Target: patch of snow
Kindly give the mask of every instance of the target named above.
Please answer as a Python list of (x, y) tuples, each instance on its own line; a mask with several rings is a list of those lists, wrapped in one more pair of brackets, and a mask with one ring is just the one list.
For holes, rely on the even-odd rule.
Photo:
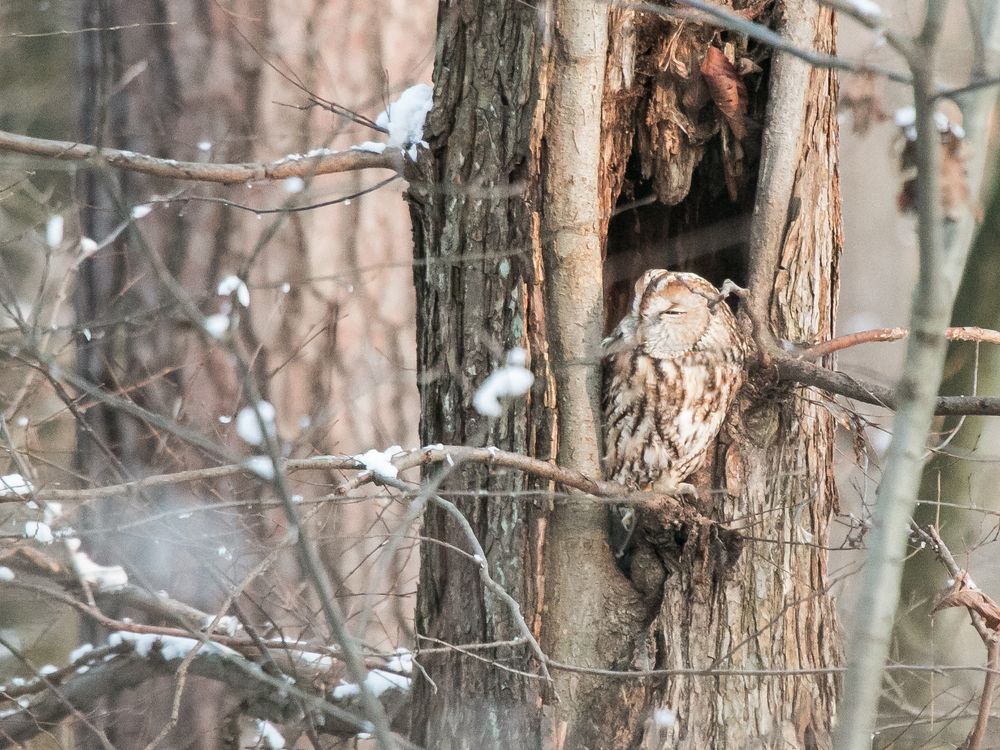
[(43, 511), (43, 521), (46, 525), (50, 525), (57, 519), (63, 516), (63, 507), (61, 503), (52, 501), (49, 501), (46, 505)]
[(334, 700), (346, 700), (360, 694), (360, 689), (357, 684), (351, 683), (343, 683), (335, 687), (332, 692), (332, 696)]
[(131, 217), (136, 220), (141, 219), (150, 214), (153, 208), (150, 204), (141, 204), (134, 206), (131, 210)]
[(83, 236), (80, 240), (80, 252), (85, 255), (91, 254), (99, 249), (98, 243), (91, 238)]
[(11, 495), (16, 495), (20, 496), (31, 493), (33, 490), (32, 484), (19, 473), (0, 476), (0, 496)]
[(69, 663), (74, 663), (87, 654), (94, 650), (94, 646), (88, 643), (84, 643), (69, 653)]
[(212, 626), (213, 622), (216, 622), (213, 630), (224, 633), (231, 637), (235, 636), (240, 630), (242, 626), (236, 616), (226, 615), (219, 617), (217, 621), (215, 617), (211, 615), (207, 615), (202, 622), (202, 627), (206, 629)]
[(15, 579), (15, 573), (8, 567), (4, 566), (0, 566), (0, 582), (7, 582)]
[(674, 726), (676, 722), (676, 715), (674, 711), (665, 707), (655, 709), (653, 718), (656, 725), (662, 728), (665, 728)]
[(391, 671), (408, 674), (412, 673), (413, 660), (411, 651), (403, 647), (400, 647), (395, 650), (396, 655), (386, 663), (386, 668)]
[(293, 194), (300, 193), (305, 187), (305, 182), (300, 176), (291, 176), (285, 180), (283, 185), (286, 193)]
[(433, 87), (427, 84), (418, 84), (403, 91), (376, 119), (376, 124), (388, 131), (388, 142), (384, 144), (369, 141), (352, 147), (353, 150), (368, 151), (375, 153), (383, 153), (386, 147), (397, 148), (406, 153), (412, 161), (417, 159), (417, 146), (427, 147), (427, 143), (423, 138), (423, 129), (426, 117), (433, 105)]
[(263, 455), (251, 457), (245, 460), (243, 465), (254, 474), (263, 479), (268, 480), (272, 480), (275, 474), (273, 462), (269, 456)]
[(387, 129), (389, 133), (388, 146), (401, 148), (413, 144), (428, 145), (423, 140), (423, 128), (426, 117), (433, 105), (433, 87), (427, 84), (419, 84), (404, 90), (395, 101), (389, 104), (387, 108), (376, 120), (376, 124)]
[(330, 669), (333, 665), (333, 659), (328, 655), (315, 652), (305, 651), (289, 651), (289, 656), (295, 659), (300, 665), (305, 666), (314, 667), (318, 669)]
[(286, 282), (284, 282), (281, 286), (281, 292), (285, 294), (289, 293), (291, 289), (291, 287), (290, 283)]
[(334, 155), (340, 152), (337, 150), (326, 148), (314, 148), (304, 154), (289, 154), (284, 157), (278, 162), (291, 161), (293, 162), (307, 159)]
[[(364, 685), (373, 696), (378, 697), (390, 689), (397, 689), (405, 692), (409, 690), (411, 683), (411, 678), (401, 674), (397, 674), (380, 669), (374, 669), (369, 671), (364, 681)], [(355, 683), (343, 683), (333, 689), (332, 694), (333, 700), (344, 700), (352, 698), (360, 694), (360, 687)]]
[(200, 653), (216, 652), (231, 655), (239, 655), (235, 651), (216, 643), (211, 642), (204, 644), (200, 641), (192, 638), (154, 634), (136, 633), (125, 631), (116, 631), (109, 636), (108, 641), (109, 646), (116, 646), (122, 643), (130, 643), (138, 655), (147, 657), (158, 648), (160, 657), (166, 661), (172, 661), (186, 657), (194, 649), (200, 647)]
[[(915, 109), (912, 105), (895, 110), (893, 123), (902, 130), (905, 138), (909, 141), (917, 140), (916, 115)], [(963, 139), (965, 135), (964, 128), (960, 124), (953, 122), (942, 112), (935, 112), (934, 117), (935, 125), (941, 134), (950, 133), (957, 139)]]
[(262, 400), (255, 407), (249, 406), (242, 408), (236, 417), (236, 428), (238, 436), (248, 444), (257, 446), (263, 444), (265, 440), (265, 434), (261, 427), (262, 421), (269, 436), (274, 437), (276, 428), (275, 423), (276, 411), (270, 402)]
[(245, 308), (250, 306), (250, 293), (246, 284), (242, 279), (235, 275), (229, 275), (221, 280), (217, 288), (217, 294), (221, 296), (229, 296), (235, 292), (239, 303)]
[(213, 146), (212, 142), (205, 140), (201, 140), (197, 145), (197, 149), (203, 152), (207, 152), (211, 150)]
[(32, 539), (43, 544), (50, 544), (54, 541), (54, 536), (49, 526), (44, 523), (36, 521), (29, 521), (24, 524), (24, 534), (25, 538)]
[(74, 570), (81, 580), (96, 587), (100, 591), (113, 591), (122, 588), (128, 584), (128, 577), (124, 569), (120, 566), (105, 566), (98, 564), (91, 559), (87, 553), (79, 549), (81, 544), (79, 539), (72, 538), (65, 541), (66, 545), (71, 553), (71, 563)]
[(203, 322), (203, 327), (208, 334), (217, 340), (221, 340), (230, 327), (230, 319), (228, 315), (220, 313), (207, 316)]
[(482, 415), (492, 417), (500, 417), (502, 410), (500, 398), (521, 396), (527, 393), (534, 381), (534, 374), (525, 367), (526, 353), (523, 348), (517, 347), (508, 352), (506, 365), (491, 373), (476, 391), (473, 401), (474, 408)]
[(51, 215), (46, 222), (46, 244), (51, 248), (56, 248), (61, 244), (64, 234), (64, 217), (60, 215)]
[(400, 445), (393, 445), (383, 451), (372, 449), (363, 454), (357, 454), (351, 457), (362, 464), (366, 470), (378, 476), (394, 479), (398, 476), (398, 470), (391, 462), (392, 457), (404, 453)]
[(51, 664), (47, 664), (39, 668), (37, 673), (42, 676), (45, 676), (59, 671), (59, 668), (56, 666)]
[(388, 144), (371, 141), (366, 141), (358, 145), (352, 146), (352, 150), (379, 154), (383, 154)]
[(265, 720), (257, 719), (256, 724), (257, 737), (254, 746), (263, 741), (265, 745), (273, 750), (280, 750), (285, 747), (285, 739), (277, 729), (269, 722)]

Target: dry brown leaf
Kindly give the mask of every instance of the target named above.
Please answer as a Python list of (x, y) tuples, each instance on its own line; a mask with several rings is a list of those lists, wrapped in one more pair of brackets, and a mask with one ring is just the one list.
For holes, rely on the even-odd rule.
[(889, 116), (882, 106), (882, 99), (875, 76), (869, 73), (849, 75), (840, 92), (840, 108), (849, 111), (852, 116), (852, 128), (854, 132), (863, 135), (867, 133), (872, 124), (886, 120)]
[(962, 571), (950, 588), (938, 596), (932, 614), (942, 609), (954, 607), (964, 607), (980, 615), (989, 629), (1000, 631), (1000, 607), (987, 595), (979, 589), (969, 587), (967, 573)]
[(966, 158), (963, 152), (961, 140), (949, 132), (944, 136), (941, 163), (941, 201), (945, 217), (957, 221), (961, 216), (961, 209), (970, 201), (970, 189), (968, 184)]
[(734, 66), (720, 49), (710, 46), (700, 68), (701, 73), (707, 85), (712, 98), (724, 117), (734, 135), (739, 139), (743, 139), (747, 133), (745, 119), (748, 103), (747, 89)]
[[(966, 158), (962, 140), (950, 130), (941, 133), (942, 147), (940, 165), (940, 197), (942, 210), (946, 219), (957, 220), (961, 218), (963, 208), (970, 203), (971, 193), (968, 182)], [(897, 202), (900, 212), (912, 212), (917, 210), (916, 142), (908, 139), (901, 153), (900, 157), (903, 180)]]

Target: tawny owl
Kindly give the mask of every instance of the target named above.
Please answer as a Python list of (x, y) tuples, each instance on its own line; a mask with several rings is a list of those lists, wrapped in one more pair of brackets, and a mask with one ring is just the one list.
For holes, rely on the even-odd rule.
[(700, 469), (743, 380), (747, 347), (733, 314), (717, 288), (697, 274), (654, 269), (646, 272), (637, 282), (631, 309), (604, 343), (606, 362), (605, 394), (606, 476), (633, 489), (668, 490)]

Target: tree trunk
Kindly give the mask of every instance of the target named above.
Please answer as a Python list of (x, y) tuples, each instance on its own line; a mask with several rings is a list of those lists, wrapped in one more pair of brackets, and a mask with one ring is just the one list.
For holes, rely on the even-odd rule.
[[(576, 316), (586, 330), (594, 269), (558, 251), (560, 185), (552, 183), (558, 127), (564, 126), (567, 78), (557, 66), (579, 63), (584, 53), (565, 42), (576, 4), (556, 2), (554, 24), (521, 2), (458, 6), (441, 3), (433, 110), (426, 133), (432, 152), (413, 169), (410, 193), (415, 239), (422, 442), (487, 443), (596, 472), (580, 449), (594, 439), (585, 419), (567, 417), (570, 403), (585, 403), (599, 363), (570, 357), (596, 351), (596, 340), (566, 344), (561, 322)], [(492, 576), (510, 591), (552, 659), (594, 669), (818, 669), (840, 665), (834, 611), (826, 589), (826, 527), (837, 502), (832, 479), (832, 421), (813, 393), (767, 388), (766, 373), (754, 379), (720, 443), (716, 464), (695, 483), (720, 490), (703, 493), (702, 510), (742, 533), (739, 545), (714, 537), (704, 528), (678, 534), (676, 557), (654, 611), (646, 611), (608, 552), (604, 514), (553, 493), (554, 510), (521, 491), (534, 485), (517, 477), (461, 468), (446, 487), (489, 491), (483, 498), (455, 497), (485, 547)], [(769, 52), (711, 27), (617, 9), (593, 18), (611, 29), (603, 97), (602, 175), (589, 203), (576, 205), (582, 234), (593, 206), (599, 207), (596, 235), (607, 246), (603, 278), (608, 327), (620, 318), (627, 288), (648, 267), (694, 270), (718, 285), (727, 277), (747, 283), (746, 230), (758, 175), (762, 120), (769, 98), (789, 95), (768, 87)], [(478, 652), (486, 662), (457, 652), (427, 658), (427, 680), (416, 680), (413, 741), (437, 747), (742, 747), (753, 746), (827, 747), (836, 690), (834, 676), (676, 675), (639, 681), (554, 670), (554, 689), (509, 669), (537, 671), (525, 646)], [(782, 339), (808, 342), (832, 335), (841, 242), (834, 74), (817, 69), (809, 78), (794, 184), (770, 304), (771, 326)], [(420, 645), (489, 643), (518, 637), (506, 605), (482, 589), (477, 568), (446, 545), (468, 548), (460, 530), (436, 509), (426, 511), (417, 620)], [(703, 90), (698, 72), (710, 44), (727, 50), (732, 57), (757, 58), (765, 70), (748, 76), (748, 136), (739, 140)], [(488, 422), (471, 408), (475, 388), (514, 345), (526, 347), (537, 380), (528, 399), (514, 402), (499, 420)], [(833, 14), (823, 11), (816, 22), (816, 48), (833, 49)], [(569, 268), (577, 277), (578, 299), (552, 293)], [(574, 381), (566, 368), (583, 366), (591, 375)], [(587, 156), (580, 155), (580, 181), (589, 181)], [(579, 189), (571, 174), (561, 182), (566, 193)]]
[[(980, 417), (960, 417), (941, 420), (932, 443), (939, 443), (942, 452), (927, 463), (914, 519), (919, 525), (936, 524), (949, 548), (982, 590), (993, 593), (1000, 589), (1000, 578), (983, 553), (983, 519), (997, 510), (994, 489), (1000, 476), (993, 461), (999, 436), (997, 420)], [(904, 664), (956, 664), (975, 661), (983, 652), (982, 642), (964, 612), (943, 611), (928, 617), (936, 595), (946, 587), (947, 574), (933, 554), (920, 554), (907, 557), (902, 589), (906, 593), (896, 614), (893, 658)], [(1000, 242), (1000, 183), (995, 176), (984, 192), (983, 224), (979, 226), (956, 300), (951, 325), (998, 328), (1000, 320), (992, 291), (1000, 281)], [(977, 672), (950, 672), (940, 675), (905, 673), (896, 676), (898, 690), (882, 695), (881, 717), (892, 724), (913, 719), (914, 707), (933, 705), (933, 715), (942, 716), (962, 709), (982, 691), (982, 676)], [(1000, 392), (1000, 352), (994, 347), (959, 341), (950, 342), (941, 395), (974, 394), (993, 397)], [(913, 726), (906, 735), (915, 745), (934, 734), (936, 741), (964, 742), (974, 722), (974, 713), (946, 725)]]
[[(543, 40), (534, 9), (519, 1), (481, 3), (475, 10), (443, 2), (439, 9), (434, 108), (424, 129), (435, 159), (420, 160), (409, 190), (415, 241), (419, 383), (421, 403), (420, 440), (425, 443), (489, 444), (543, 458), (554, 456), (554, 400), (547, 365), (538, 220), (532, 205), (537, 200), (536, 106), (542, 86)], [(530, 667), (526, 649), (520, 646), (483, 651), (488, 663), (457, 654), (435, 657), (426, 667), (429, 680), (416, 680), (413, 742), (440, 748), (536, 746), (540, 730), (540, 682), (493, 665), (493, 660), (522, 671)], [(419, 646), (484, 643), (516, 637), (507, 605), (484, 592), (477, 568), (445, 546), (468, 547), (460, 528), (436, 507), (425, 513), (420, 581), (416, 617)], [(518, 496), (517, 492), (535, 487), (515, 474), (490, 476), (488, 472), (466, 468), (449, 485), (487, 491), (485, 498), (454, 497), (486, 551), (493, 577), (517, 599), (529, 625), (537, 631), (542, 584), (539, 577), (543, 508), (535, 495)], [(529, 398), (515, 402), (499, 420), (487, 420), (471, 407), (476, 388), (514, 345), (526, 348), (536, 380)]]

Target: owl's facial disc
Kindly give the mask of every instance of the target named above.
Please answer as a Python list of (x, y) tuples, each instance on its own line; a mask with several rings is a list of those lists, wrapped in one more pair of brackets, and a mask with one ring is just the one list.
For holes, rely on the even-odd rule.
[(697, 343), (710, 323), (711, 313), (708, 296), (687, 282), (685, 275), (662, 272), (656, 274), (648, 272), (649, 282), (638, 299), (639, 335), (649, 352), (655, 356), (667, 357), (689, 349)]

